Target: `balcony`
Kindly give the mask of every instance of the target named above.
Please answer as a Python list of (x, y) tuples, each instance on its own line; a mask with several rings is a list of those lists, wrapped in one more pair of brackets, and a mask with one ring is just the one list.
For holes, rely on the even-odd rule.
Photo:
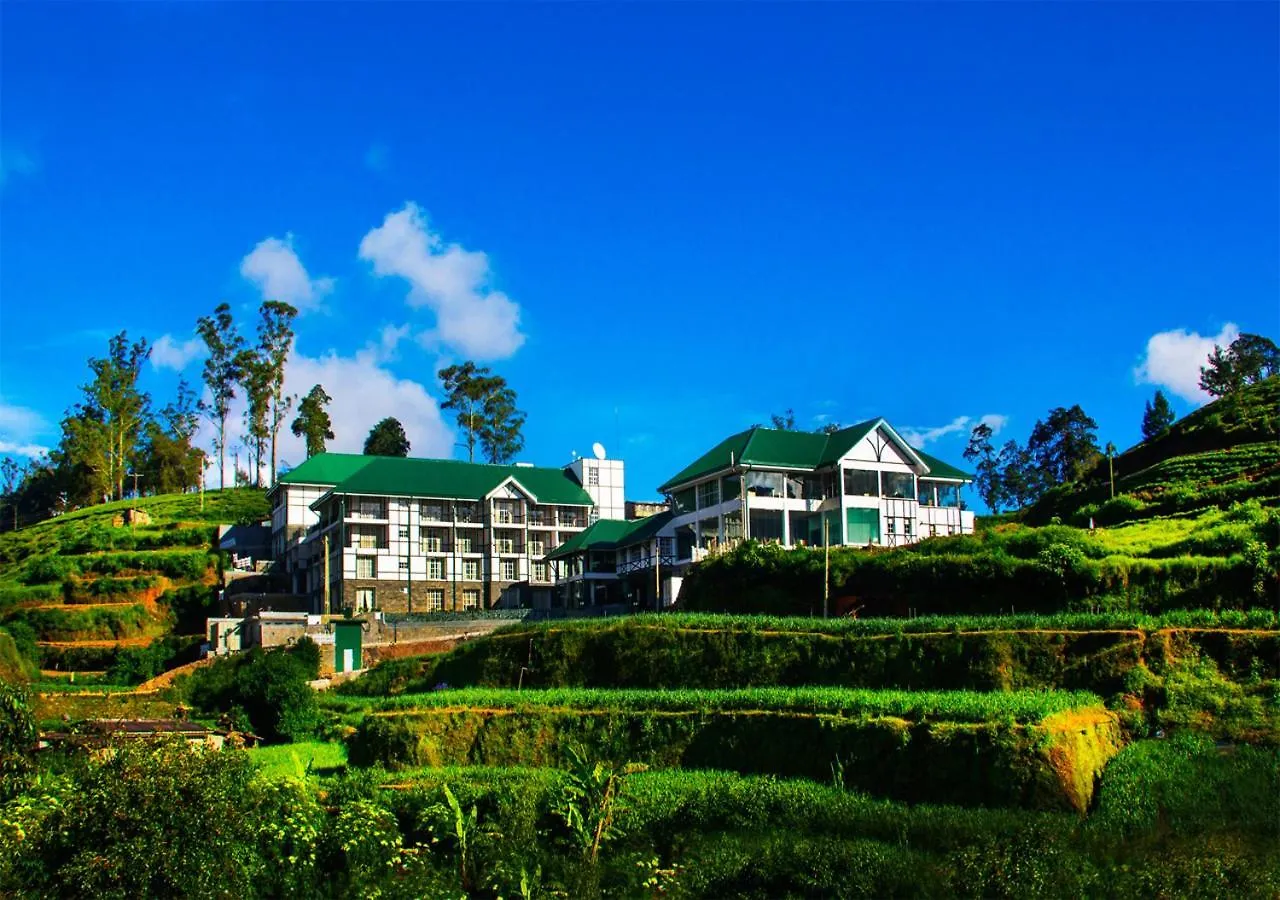
[(525, 518), (520, 511), (495, 510), (493, 517), (492, 524), (496, 526), (520, 525), (524, 524)]

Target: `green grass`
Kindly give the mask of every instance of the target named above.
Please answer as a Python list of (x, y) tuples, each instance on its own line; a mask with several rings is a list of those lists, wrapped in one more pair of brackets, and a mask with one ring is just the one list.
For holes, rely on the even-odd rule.
[(1068, 710), (1101, 707), (1103, 702), (1094, 694), (1081, 691), (1026, 691), (1004, 692), (856, 690), (825, 687), (808, 688), (754, 688), (738, 690), (610, 690), (567, 688), (523, 691), (481, 688), (452, 689), (386, 698), (325, 697), (322, 705), (339, 713), (357, 713), (464, 708), (515, 710), (561, 709), (659, 711), (753, 711), (792, 712), (859, 717), (895, 717), (912, 720), (935, 719), (960, 722), (984, 722), (994, 720), (1038, 722), (1051, 715)]
[(347, 758), (346, 748), (341, 744), (319, 741), (310, 741), (249, 749), (248, 753), (267, 778), (304, 777), (313, 774), (329, 774), (346, 766)]

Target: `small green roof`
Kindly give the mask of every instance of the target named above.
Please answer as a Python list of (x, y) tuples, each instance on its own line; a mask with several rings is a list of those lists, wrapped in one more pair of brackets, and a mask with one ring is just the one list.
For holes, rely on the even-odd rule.
[(937, 458), (918, 449), (913, 448), (930, 469), (929, 473), (923, 477), (947, 480), (972, 481), (974, 476), (959, 469)]
[(725, 439), (665, 483), (659, 490), (665, 492), (675, 487), (739, 465), (776, 467), (810, 471), (834, 465), (876, 428), (883, 424), (903, 446), (918, 456), (930, 470), (930, 474), (938, 478), (971, 480), (971, 476), (906, 444), (882, 418), (876, 418), (827, 434), (754, 427)]
[(333, 493), (381, 496), (414, 496), (450, 499), (479, 500), (487, 496), (508, 479), (512, 479), (538, 503), (583, 506), (594, 505), (590, 495), (568, 474), (561, 469), (470, 463), (452, 460), (365, 456), (366, 464), (333, 486)]
[(558, 547), (547, 555), (547, 559), (556, 559), (585, 551), (604, 551), (625, 547), (650, 539), (673, 518), (673, 512), (665, 511), (639, 520), (599, 520)]
[(335, 485), (356, 473), (376, 457), (359, 454), (333, 453), (325, 452), (311, 457), (287, 472), (278, 476), (277, 484)]

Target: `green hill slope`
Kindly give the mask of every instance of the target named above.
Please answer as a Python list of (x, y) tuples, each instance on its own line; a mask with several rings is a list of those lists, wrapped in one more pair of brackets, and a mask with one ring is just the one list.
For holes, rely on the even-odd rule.
[(1176, 422), (1165, 434), (1129, 449), (1114, 459), (1116, 497), (1111, 499), (1108, 463), (1104, 458), (1084, 480), (1053, 489), (1024, 513), (1029, 524), (1048, 524), (1055, 516), (1073, 525), (1087, 526), (1091, 517), (1098, 526), (1161, 515), (1175, 515), (1208, 508), (1223, 508), (1243, 499), (1257, 498), (1269, 505), (1280, 504), (1280, 377), (1274, 377), (1207, 405)]
[[(142, 649), (175, 635), (200, 635), (212, 599), (220, 561), (214, 545), (217, 523), (259, 522), (270, 513), (263, 492), (254, 488), (207, 492), (202, 502), (198, 494), (164, 495), (101, 505), (60, 516), (20, 530), (0, 534), (0, 628), (10, 633), (20, 647), (38, 646), (40, 668), (91, 670), (111, 668), (122, 648)], [(145, 525), (120, 525), (117, 519), (128, 509), (143, 509), (152, 521)]]

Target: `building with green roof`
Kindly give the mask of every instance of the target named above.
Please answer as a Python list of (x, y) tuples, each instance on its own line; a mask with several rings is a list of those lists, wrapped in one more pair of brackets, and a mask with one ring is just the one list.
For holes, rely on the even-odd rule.
[(274, 544), (296, 592), (309, 596), (313, 612), (363, 611), (422, 612), (489, 608), (498, 604), (505, 590), (515, 583), (527, 583), (550, 596), (553, 576), (545, 555), (584, 531), (597, 517), (623, 515), (623, 473), (621, 460), (580, 459), (565, 468), (467, 463), (453, 460), (406, 458), (323, 453), (282, 475), (271, 491)]
[(912, 446), (882, 417), (829, 433), (811, 433), (753, 427), (723, 440), (667, 480), (660, 489), (668, 496), (674, 516), (669, 526), (677, 540), (677, 559), (693, 560), (703, 553), (750, 538), (785, 544), (904, 545), (931, 536), (973, 533), (974, 517), (961, 500), (961, 489), (973, 480), (971, 475)]

